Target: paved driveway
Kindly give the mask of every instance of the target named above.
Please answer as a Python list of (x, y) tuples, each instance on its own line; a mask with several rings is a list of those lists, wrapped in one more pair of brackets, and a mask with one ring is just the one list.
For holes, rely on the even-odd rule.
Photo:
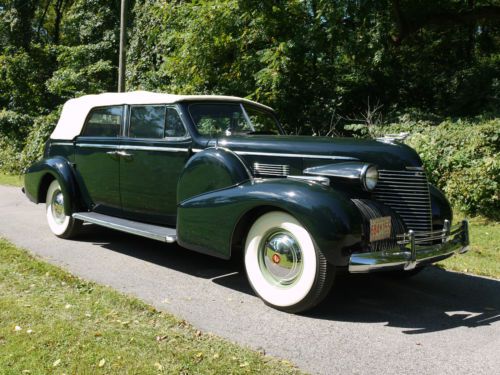
[(252, 294), (238, 261), (227, 262), (188, 251), (175, 245), (168, 245), (89, 225), (77, 241), (61, 240), (51, 235), (44, 219), (44, 207), (30, 204), (18, 188), (0, 186), (0, 235), (81, 277), (111, 286), (120, 291), (134, 295), (157, 307), (187, 320), (199, 328), (254, 348), (262, 348), (269, 354), (290, 360), (307, 372), (326, 374), (373, 373), (396, 374), (498, 374), (500, 370), (500, 281), (429, 268), (411, 280), (397, 282), (370, 275), (349, 275), (339, 280), (324, 304), (311, 313), (303, 316), (291, 315), (268, 308)]

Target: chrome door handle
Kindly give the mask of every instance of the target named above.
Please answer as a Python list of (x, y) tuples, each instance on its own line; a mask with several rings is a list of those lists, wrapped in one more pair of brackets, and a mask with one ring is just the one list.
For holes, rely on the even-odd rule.
[(116, 154), (120, 156), (126, 157), (130, 157), (134, 155), (132, 154), (130, 154), (125, 151), (117, 151)]

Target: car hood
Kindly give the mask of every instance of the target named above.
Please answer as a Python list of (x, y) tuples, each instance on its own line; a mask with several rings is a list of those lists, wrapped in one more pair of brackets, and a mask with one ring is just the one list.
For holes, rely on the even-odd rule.
[[(218, 145), (234, 151), (249, 162), (277, 162), (282, 163), (286, 159), (294, 160), (297, 167), (302, 168), (331, 163), (351, 161), (360, 161), (374, 163), (381, 169), (401, 170), (407, 167), (422, 167), (422, 162), (416, 151), (402, 143), (363, 139), (349, 138), (338, 138), (303, 136), (272, 136), (251, 135), (247, 136), (235, 136), (219, 139)], [(301, 165), (297, 165), (298, 160), (302, 161)]]

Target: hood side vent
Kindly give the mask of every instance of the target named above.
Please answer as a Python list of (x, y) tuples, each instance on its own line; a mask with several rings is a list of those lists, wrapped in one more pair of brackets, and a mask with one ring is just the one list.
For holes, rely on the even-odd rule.
[(253, 171), (254, 175), (269, 176), (276, 176), (285, 177), (289, 175), (290, 171), (290, 165), (271, 164), (267, 164), (255, 162), (253, 165)]

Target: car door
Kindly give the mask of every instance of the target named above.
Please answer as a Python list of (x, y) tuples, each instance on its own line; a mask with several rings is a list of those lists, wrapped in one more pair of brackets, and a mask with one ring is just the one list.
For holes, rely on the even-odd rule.
[(119, 216), (121, 212), (121, 204), (119, 186), (119, 172), (120, 162), (118, 154), (120, 142), (124, 121), (124, 106), (95, 107), (89, 114), (81, 134), (75, 140), (75, 158), (77, 177), (84, 197), (90, 200), (92, 210), (100, 213)]
[(159, 105), (134, 105), (129, 107), (128, 126), (120, 148), (122, 155), (120, 159), (120, 186), (122, 207), (125, 216), (131, 219), (171, 226), (175, 226), (177, 209), (176, 193), (178, 179), (189, 157), (190, 138), (175, 106)]

